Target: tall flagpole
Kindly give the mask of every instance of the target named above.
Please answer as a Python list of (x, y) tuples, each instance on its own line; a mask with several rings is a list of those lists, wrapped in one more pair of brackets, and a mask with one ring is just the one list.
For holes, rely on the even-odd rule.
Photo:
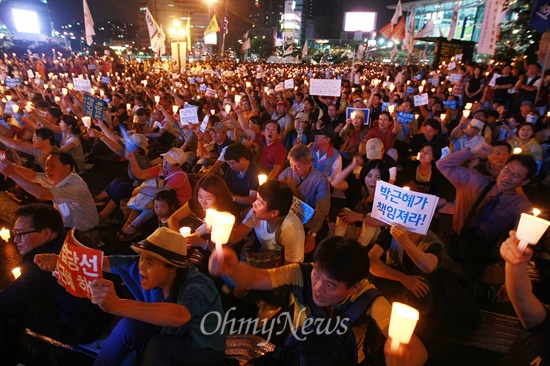
[(228, 22), (227, 18), (228, 12), (228, 0), (225, 0), (225, 7), (224, 24), (222, 38), (221, 51), (220, 53), (223, 58), (224, 55), (224, 51), (226, 34), (227, 32)]

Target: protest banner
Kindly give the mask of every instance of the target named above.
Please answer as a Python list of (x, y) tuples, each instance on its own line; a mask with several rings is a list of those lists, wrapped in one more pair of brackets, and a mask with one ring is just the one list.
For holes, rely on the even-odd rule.
[(58, 258), (54, 275), (57, 279), (59, 284), (62, 286), (73, 296), (91, 298), (91, 283), (97, 278), (102, 278), (103, 266), (103, 252), (99, 250), (86, 247), (77, 240), (74, 236), (74, 228), (67, 233), (67, 234)]
[(294, 196), (291, 208), (291, 210), (302, 222), (302, 224), (305, 224), (310, 220), (314, 213), (314, 209), (306, 203)]
[(102, 99), (96, 98), (90, 95), (85, 95), (84, 100), (84, 111), (85, 115), (90, 117), (96, 119), (102, 120), (104, 113), (105, 103)]
[(460, 81), (460, 80), (462, 76), (462, 74), (452, 73), (451, 75), (450, 73), (449, 80), (451, 82), (456, 82)]
[(288, 79), (284, 81), (284, 89), (293, 89), (294, 87), (294, 79), (290, 78), (292, 79)]
[(5, 78), (5, 83), (6, 87), (11, 88), (19, 87), (22, 86), (22, 79), (20, 78)]
[(429, 78), (428, 81), (432, 86), (438, 86), (439, 84), (439, 79), (437, 78)]
[(410, 86), (407, 86), (406, 90), (406, 94), (413, 94), (415, 90), (415, 88)]
[(191, 108), (188, 108), (186, 103), (186, 108), (185, 108), (179, 110), (180, 118), (180, 123), (182, 126), (190, 124), (197, 124), (199, 123), (198, 114), (198, 108), (191, 106)]
[(91, 83), (89, 79), (77, 78), (73, 78), (73, 81), (74, 89), (78, 91), (82, 91), (86, 92), (91, 93)]
[(455, 110), (457, 109), (457, 101), (455, 100), (444, 100), (442, 102), (445, 107), (449, 108), (454, 111)]
[(408, 124), (413, 123), (415, 119), (415, 115), (412, 113), (403, 112), (399, 111), (397, 114), (397, 118), (399, 123), (404, 124)]
[[(369, 124), (370, 118), (370, 110), (367, 108), (355, 108), (347, 107), (346, 110), (346, 119), (352, 118), (352, 114), (355, 111), (359, 111), (357, 110), (363, 111), (364, 115), (364, 124), (367, 125)], [(355, 115), (355, 114), (353, 115), (354, 117)]]
[(422, 93), (424, 94), (416, 95), (414, 97), (414, 105), (417, 106), (427, 105), (428, 103), (429, 98), (427, 93)]
[(205, 94), (206, 98), (207, 97), (215, 98), (216, 94), (216, 90), (215, 90), (211, 88), (207, 88)]
[(103, 76), (101, 78), (101, 82), (106, 84), (110, 84), (111, 83), (111, 79), (107, 77)]
[(438, 202), (438, 197), (433, 195), (407, 190), (380, 180), (377, 182), (371, 216), (372, 217), (389, 224), (397, 223), (403, 225), (407, 230), (424, 235), (428, 232), (430, 224)]
[(310, 79), (310, 95), (323, 96), (332, 96), (339, 97), (341, 93), (341, 81), (337, 79)]

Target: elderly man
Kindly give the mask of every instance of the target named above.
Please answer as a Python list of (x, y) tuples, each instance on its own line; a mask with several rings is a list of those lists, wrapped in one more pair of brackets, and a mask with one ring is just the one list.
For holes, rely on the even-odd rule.
[(18, 217), (12, 231), (13, 241), (22, 257), (20, 265), (22, 275), (0, 294), (0, 357), (3, 365), (15, 365), (19, 360), (19, 336), (27, 328), (68, 344), (88, 343), (99, 337), (108, 322), (110, 317), (87, 299), (74, 297), (65, 290), (50, 273), (41, 271), (33, 262), (34, 255), (46, 253), (59, 253), (63, 244), (65, 236), (61, 214), (51, 206), (43, 204), (32, 204), (18, 208), (16, 213)]
[(289, 157), (290, 167), (285, 169), (279, 176), (279, 180), (288, 184), (291, 188), (296, 196), (314, 209), (314, 213), (310, 220), (304, 225), (307, 231), (305, 243), (305, 254), (309, 253), (313, 251), (317, 240), (322, 240), (326, 234), (328, 227), (325, 222), (330, 208), (330, 196), (329, 183), (326, 177), (318, 170), (312, 166), (312, 155), (310, 150), (304, 145), (296, 145), (289, 151)]
[(52, 200), (62, 216), (65, 228), (76, 228), (75, 237), (85, 245), (94, 246), (99, 245), (99, 233), (96, 228), (99, 222), (99, 216), (93, 198), (87, 185), (80, 176), (72, 172), (74, 163), (70, 153), (53, 150), (46, 159), (45, 173), (37, 173), (33, 171), (13, 164), (6, 160), (0, 161), (0, 171), (18, 184), (26, 191), (40, 200)]

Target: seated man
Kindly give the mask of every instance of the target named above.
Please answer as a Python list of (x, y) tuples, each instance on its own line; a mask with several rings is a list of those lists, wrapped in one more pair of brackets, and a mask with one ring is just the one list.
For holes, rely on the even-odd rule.
[(84, 244), (90, 246), (97, 246), (100, 242), (99, 233), (96, 228), (99, 222), (99, 216), (93, 198), (87, 185), (79, 175), (72, 173), (74, 164), (70, 153), (53, 150), (46, 159), (45, 173), (37, 173), (33, 171), (13, 164), (6, 160), (0, 161), (0, 170), (3, 174), (12, 179), (26, 191), (40, 200), (52, 200), (56, 208), (60, 211), (65, 228), (76, 228), (75, 237)]
[[(349, 307), (365, 293), (375, 287), (366, 280), (369, 269), (369, 260), (367, 250), (354, 240), (335, 236), (326, 239), (321, 242), (314, 254), (314, 263), (300, 264), (292, 264), (272, 269), (259, 269), (238, 261), (236, 254), (231, 250), (223, 247), (223, 259), (214, 252), (210, 259), (209, 268), (212, 275), (226, 275), (240, 287), (268, 291), (278, 288), (288, 289), (292, 292), (299, 306), (306, 309), (306, 315), (314, 312), (316, 316), (326, 318), (331, 314), (335, 316)], [(382, 333), (387, 336), (391, 311), (390, 303), (382, 296), (375, 299), (363, 313), (372, 318)], [(409, 365), (423, 365), (427, 358), (427, 352), (419, 339), (413, 335), (409, 344), (410, 356)], [(364, 345), (366, 324), (355, 324), (351, 325), (356, 341), (358, 363), (364, 362), (365, 357), (363, 350)], [(303, 316), (298, 316), (297, 325), (301, 325), (305, 320)]]
[(326, 235), (328, 228), (325, 221), (328, 215), (330, 207), (330, 192), (328, 179), (318, 170), (312, 166), (313, 159), (311, 151), (305, 145), (296, 145), (289, 151), (289, 157), (290, 167), (285, 169), (279, 176), (279, 180), (285, 182), (292, 190), (295, 196), (306, 203), (314, 209), (314, 213), (310, 220), (304, 225), (307, 231), (305, 246), (305, 253), (307, 254), (313, 251), (315, 247), (317, 234), (320, 233), (319, 240), (323, 239)]
[(234, 201), (240, 205), (241, 209), (249, 208), (256, 199), (256, 194), (259, 186), (258, 179), (258, 170), (252, 159), (252, 154), (248, 148), (241, 144), (234, 144), (227, 147), (224, 156), (225, 159), (230, 168), (224, 175), (224, 180), (234, 197)]
[(13, 241), (22, 257), (20, 265), (21, 275), (0, 294), (0, 357), (4, 365), (16, 365), (20, 360), (20, 336), (26, 328), (68, 344), (88, 343), (98, 338), (111, 318), (87, 299), (73, 297), (63, 288), (51, 274), (40, 270), (33, 262), (34, 255), (44, 253), (59, 253), (66, 237), (61, 216), (57, 210), (51, 206), (43, 204), (31, 204), (20, 208), (15, 212), (18, 217), (12, 231)]
[(390, 230), (383, 230), (369, 252), (369, 257), (371, 264), (370, 272), (375, 276), (373, 282), (384, 294), (390, 301), (397, 301), (411, 305), (422, 313), (428, 311), (433, 299), (432, 287), (429, 282), (429, 275), (439, 267), (442, 258), (443, 244), (430, 230), (426, 236), (406, 231), (404, 227), (398, 224), (393, 224)]
[(277, 181), (268, 181), (258, 188), (257, 198), (252, 207), (243, 221), (238, 227), (234, 229), (230, 239), (230, 243), (236, 243), (240, 241), (254, 229), (257, 238), (264, 250), (273, 250), (282, 247), (284, 248), (284, 253), (285, 263), (296, 263), (304, 261), (304, 241), (305, 239), (304, 228), (301, 221), (290, 209), (292, 205), (293, 195), (289, 187), (284, 183)]
[(514, 342), (501, 362), (501, 366), (538, 365), (547, 365), (550, 358), (550, 350), (547, 343), (550, 326), (550, 315), (548, 307), (542, 304), (532, 292), (533, 287), (529, 275), (529, 263), (534, 251), (528, 247), (522, 253), (518, 248), (519, 241), (516, 236), (515, 231), (510, 231), (510, 237), (501, 245), (500, 254), (505, 261), (506, 291), (520, 321), (521, 328)]
[[(102, 270), (119, 275), (136, 300), (120, 299), (116, 294), (113, 283), (103, 278), (92, 281), (92, 303), (99, 305), (104, 311), (123, 317), (108, 337), (96, 360), (94, 365), (121, 365), (127, 355), (134, 350), (143, 350), (143, 365), (170, 365), (179, 364), (203, 366), (211, 365), (215, 366), (222, 365), (225, 346), (225, 333), (217, 331), (219, 325), (216, 316), (205, 317), (208, 313), (213, 313), (223, 318), (224, 314), (219, 294), (212, 281), (189, 262), (187, 256), (187, 240), (178, 233), (165, 227), (158, 229), (146, 239), (131, 246), (140, 256), (105, 256)], [(57, 259), (54, 255), (36, 257), (35, 261), (40, 263), (43, 270), (54, 270)]]
[(513, 155), (509, 158), (497, 177), (496, 182), (462, 166), (467, 161), (475, 157), (484, 158), (492, 153), (492, 147), (483, 141), (478, 147), (466, 149), (450, 154), (436, 163), (438, 169), (456, 187), (456, 209), (453, 218), (453, 231), (462, 238), (461, 244), (448, 247), (449, 252), (457, 262), (489, 264), (499, 261), (498, 248), (502, 241), (499, 237), (516, 225), (522, 212), (532, 212), (532, 205), (526, 197), (517, 193), (516, 189), (526, 184), (536, 175), (537, 166), (533, 158), (527, 155)]

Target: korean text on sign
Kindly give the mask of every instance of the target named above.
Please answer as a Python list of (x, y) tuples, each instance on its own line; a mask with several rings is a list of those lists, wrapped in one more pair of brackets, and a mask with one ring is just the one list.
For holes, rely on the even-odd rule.
[(104, 114), (105, 102), (101, 99), (93, 97), (89, 95), (85, 95), (84, 102), (84, 111), (85, 115), (90, 117), (96, 119), (102, 120)]
[(74, 296), (91, 298), (91, 291), (90, 287), (93, 280), (102, 277), (103, 252), (99, 250), (86, 247), (77, 241), (74, 237), (74, 228), (67, 235), (59, 256), (54, 274), (58, 280), (58, 283), (64, 287), (68, 292)]
[(412, 232), (423, 234), (427, 234), (438, 201), (438, 197), (432, 195), (411, 191), (379, 180), (377, 183), (371, 216), (384, 222), (389, 224), (398, 223), (402, 225)]

